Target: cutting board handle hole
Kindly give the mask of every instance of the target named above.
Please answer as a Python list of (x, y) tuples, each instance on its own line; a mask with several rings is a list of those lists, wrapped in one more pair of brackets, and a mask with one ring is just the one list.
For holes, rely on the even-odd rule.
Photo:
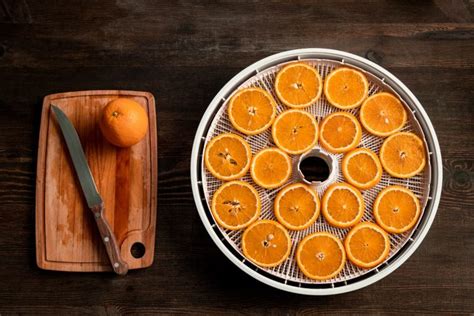
[(130, 251), (132, 256), (137, 259), (142, 258), (145, 254), (146, 250), (144, 244), (140, 242), (135, 242), (131, 247)]

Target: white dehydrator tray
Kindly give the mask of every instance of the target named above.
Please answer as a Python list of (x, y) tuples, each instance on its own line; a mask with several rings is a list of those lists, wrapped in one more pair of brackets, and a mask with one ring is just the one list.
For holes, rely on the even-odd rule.
[[(291, 292), (312, 295), (326, 295), (342, 293), (362, 288), (379, 280), (398, 268), (416, 250), (428, 231), (435, 216), (441, 194), (442, 174), (442, 166), (439, 144), (430, 120), (417, 99), (403, 83), (385, 69), (361, 57), (341, 51), (314, 48), (294, 50), (280, 53), (266, 58), (246, 68), (229, 81), (214, 98), (204, 114), (195, 136), (191, 160), (191, 181), (194, 198), (200, 216), (210, 236), (225, 255), (242, 270), (256, 279), (274, 287)], [(276, 74), (283, 65), (298, 60), (306, 62), (316, 68), (324, 79), (330, 71), (343, 65), (361, 70), (369, 81), (369, 95), (382, 91), (388, 91), (398, 96), (407, 109), (409, 119), (402, 131), (411, 131), (424, 139), (427, 153), (427, 163), (422, 173), (409, 179), (397, 179), (384, 172), (381, 181), (376, 187), (362, 192), (366, 206), (363, 221), (374, 221), (371, 207), (379, 191), (388, 185), (397, 184), (407, 187), (413, 191), (421, 201), (422, 213), (416, 226), (411, 230), (403, 234), (390, 234), (391, 250), (387, 260), (373, 269), (361, 269), (348, 262), (342, 272), (331, 280), (317, 281), (307, 278), (298, 268), (294, 255), (298, 242), (308, 234), (318, 231), (329, 231), (343, 240), (349, 229), (340, 229), (329, 225), (321, 215), (313, 225), (303, 231), (289, 231), (293, 244), (291, 254), (287, 260), (275, 268), (261, 268), (246, 259), (240, 248), (240, 241), (243, 230), (233, 231), (222, 228), (215, 221), (209, 207), (212, 195), (222, 183), (206, 170), (203, 160), (204, 149), (208, 141), (219, 134), (230, 131), (244, 137), (250, 145), (254, 154), (263, 148), (273, 146), (270, 130), (256, 136), (246, 136), (235, 130), (230, 123), (226, 113), (227, 103), (234, 93), (243, 87), (258, 86), (270, 92), (277, 103), (277, 113), (282, 112), (286, 107), (280, 103), (273, 90), (273, 84)], [(253, 183), (248, 173), (243, 179), (249, 182), (258, 190), (262, 203), (261, 219), (275, 219), (273, 212), (273, 200), (279, 189), (266, 190)], [(323, 95), (317, 102), (306, 109), (315, 116), (318, 122), (328, 114), (339, 110), (329, 104)], [(334, 162), (334, 176), (322, 186), (314, 187), (321, 198), (327, 186), (334, 182), (345, 181), (339, 168), (343, 154), (329, 154)], [(378, 153), (384, 139), (364, 132), (359, 147), (369, 148)], [(296, 165), (300, 155), (292, 155), (294, 174), (288, 183), (301, 181)], [(358, 109), (348, 111), (358, 116)], [(324, 152), (317, 144), (316, 148)]]

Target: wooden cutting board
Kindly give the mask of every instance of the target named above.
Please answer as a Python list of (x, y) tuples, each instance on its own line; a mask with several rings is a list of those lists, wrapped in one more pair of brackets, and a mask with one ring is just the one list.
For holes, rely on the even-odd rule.
[[(50, 108), (51, 103), (62, 109), (74, 125), (78, 133), (99, 192), (105, 204), (105, 216), (113, 230), (117, 239), (123, 260), (127, 262), (130, 269), (149, 267), (153, 263), (154, 252), (157, 199), (157, 142), (155, 104), (153, 95), (146, 92), (107, 90), (95, 90), (54, 94), (44, 97), (39, 141), (36, 190), (36, 240), (37, 264), (41, 269), (68, 271), (111, 271), (110, 264), (91, 212), (88, 208), (80, 187), (62, 135)], [(108, 102), (119, 97), (125, 97), (133, 99), (142, 105), (149, 115), (149, 129), (145, 138), (139, 143), (129, 148), (123, 149), (113, 146), (104, 139), (98, 127), (98, 121), (102, 110)]]

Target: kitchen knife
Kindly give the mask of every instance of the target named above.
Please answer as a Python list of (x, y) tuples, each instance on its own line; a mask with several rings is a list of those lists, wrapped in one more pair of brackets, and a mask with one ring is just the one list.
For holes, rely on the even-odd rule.
[(61, 130), (71, 157), (75, 170), (88, 206), (93, 214), (108, 256), (114, 271), (120, 275), (125, 275), (128, 271), (128, 264), (122, 260), (116, 238), (104, 216), (104, 204), (102, 199), (98, 192), (88, 164), (78, 135), (73, 125), (62, 110), (51, 104), (54, 113)]

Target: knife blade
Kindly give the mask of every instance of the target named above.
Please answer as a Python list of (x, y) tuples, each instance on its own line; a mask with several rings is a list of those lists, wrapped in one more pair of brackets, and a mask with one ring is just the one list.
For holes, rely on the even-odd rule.
[(103, 215), (105, 207), (102, 199), (98, 191), (87, 161), (86, 157), (76, 130), (71, 122), (63, 111), (55, 105), (51, 104), (53, 110), (67, 146), (73, 165), (89, 209), (93, 212), (97, 226), (113, 269), (117, 274), (124, 275), (128, 272), (128, 264), (122, 260), (116, 239), (108, 223)]

